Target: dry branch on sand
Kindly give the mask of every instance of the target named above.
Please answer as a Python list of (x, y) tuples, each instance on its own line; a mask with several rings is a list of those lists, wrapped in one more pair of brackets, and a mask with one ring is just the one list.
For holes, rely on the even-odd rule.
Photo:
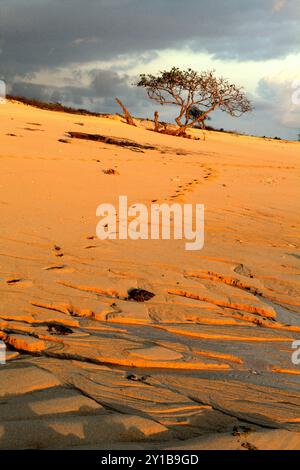
[(128, 110), (121, 101), (117, 98), (114, 99), (121, 108), (124, 114), (125, 115), (120, 117), (122, 117), (126, 120), (127, 124), (131, 125), (136, 127), (136, 125), (133, 119), (133, 118)]
[(99, 142), (102, 142), (108, 144), (135, 149), (148, 150), (154, 150), (157, 149), (153, 146), (140, 144), (132, 140), (115, 137), (106, 136), (98, 134), (92, 134), (80, 132), (72, 131), (67, 132), (71, 138), (81, 139)]

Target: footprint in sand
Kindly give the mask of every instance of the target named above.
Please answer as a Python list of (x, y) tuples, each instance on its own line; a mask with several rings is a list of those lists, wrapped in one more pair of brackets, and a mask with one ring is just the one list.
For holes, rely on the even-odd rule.
[(22, 128), (27, 131), (35, 132), (39, 131), (40, 132), (44, 132), (44, 130), (40, 129), (38, 129), (26, 127), (27, 128)]
[(9, 285), (17, 285), (23, 287), (29, 287), (33, 285), (33, 282), (30, 280), (22, 278), (16, 277), (6, 278), (6, 283)]
[(8, 278), (7, 280), (6, 278), (6, 283), (9, 284), (15, 284), (20, 282), (23, 280), (20, 278)]
[(63, 269), (66, 267), (63, 265), (56, 265), (52, 266), (48, 266), (42, 269), (49, 271), (52, 270), (58, 270)]
[(63, 257), (64, 255), (61, 250), (61, 247), (57, 245), (54, 245), (53, 250), (55, 256), (58, 257)]
[(43, 270), (48, 271), (60, 272), (65, 274), (66, 273), (71, 273), (75, 272), (75, 269), (67, 266), (65, 265), (51, 265), (43, 268)]

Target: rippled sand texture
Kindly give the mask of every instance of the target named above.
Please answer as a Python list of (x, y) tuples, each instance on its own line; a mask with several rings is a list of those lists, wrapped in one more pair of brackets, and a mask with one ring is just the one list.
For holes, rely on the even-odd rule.
[[(246, 449), (300, 449), (300, 367), (292, 364), (292, 342), (300, 338), (299, 263), (299, 144), (217, 133), (206, 133), (206, 141), (187, 140), (150, 132), (144, 122), (135, 129), (115, 119), (78, 116), (40, 110), (11, 102), (0, 106), (0, 197), (1, 219), (0, 257), (0, 338), (8, 345), (7, 364), (0, 366), (0, 448), (47, 448)], [(195, 252), (185, 252), (184, 241), (100, 241), (95, 236), (97, 206), (101, 203), (117, 203), (118, 195), (128, 195), (129, 203), (205, 203), (205, 249)], [(154, 146), (155, 150), (140, 150), (68, 138), (67, 131), (78, 131), (132, 139), (140, 144)], [(140, 303), (126, 300), (130, 288), (142, 288), (156, 294), (150, 301)]]

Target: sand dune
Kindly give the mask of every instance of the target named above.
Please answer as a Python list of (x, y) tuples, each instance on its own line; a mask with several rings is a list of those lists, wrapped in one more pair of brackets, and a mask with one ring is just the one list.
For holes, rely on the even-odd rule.
[[(139, 122), (137, 129), (126, 125), (118, 117), (104, 118), (73, 115), (41, 110), (10, 101), (0, 107), (0, 196), (1, 218), (0, 253), (0, 338), (8, 347), (7, 362), (0, 369), (0, 448), (191, 449), (300, 449), (300, 367), (292, 364), (292, 342), (300, 339), (299, 231), (299, 167), (300, 144), (207, 131), (205, 142), (200, 131), (192, 131), (200, 140), (190, 140), (149, 132), (147, 123)], [(97, 223), (96, 208), (101, 203), (117, 203), (119, 195), (127, 195), (130, 203), (205, 203), (205, 245), (202, 251), (187, 252), (183, 240), (99, 240), (95, 233)], [(109, 143), (70, 139), (69, 130), (132, 140), (148, 148), (120, 147)], [(131, 288), (146, 289), (156, 295), (147, 302), (136, 302), (126, 299)]]

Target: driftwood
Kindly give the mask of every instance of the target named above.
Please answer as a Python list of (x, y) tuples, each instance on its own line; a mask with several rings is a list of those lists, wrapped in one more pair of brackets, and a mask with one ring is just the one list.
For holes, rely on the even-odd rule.
[(159, 116), (158, 111), (155, 111), (154, 114), (154, 131), (157, 132), (161, 132), (162, 130), (167, 131), (167, 123), (159, 121)]
[(121, 101), (117, 98), (114, 99), (121, 108), (124, 114), (124, 116), (123, 116), (127, 123), (128, 124), (136, 127), (136, 125), (131, 115), (128, 110)]
[(153, 146), (140, 144), (132, 140), (115, 137), (106, 136), (98, 134), (90, 134), (81, 132), (69, 131), (68, 133), (71, 138), (83, 139), (92, 141), (101, 142), (108, 144), (131, 148), (131, 149), (135, 150), (139, 149), (140, 150), (153, 150), (157, 149)]
[(155, 111), (154, 114), (154, 129), (157, 133), (159, 130), (160, 125), (159, 122), (159, 115), (157, 111)]

